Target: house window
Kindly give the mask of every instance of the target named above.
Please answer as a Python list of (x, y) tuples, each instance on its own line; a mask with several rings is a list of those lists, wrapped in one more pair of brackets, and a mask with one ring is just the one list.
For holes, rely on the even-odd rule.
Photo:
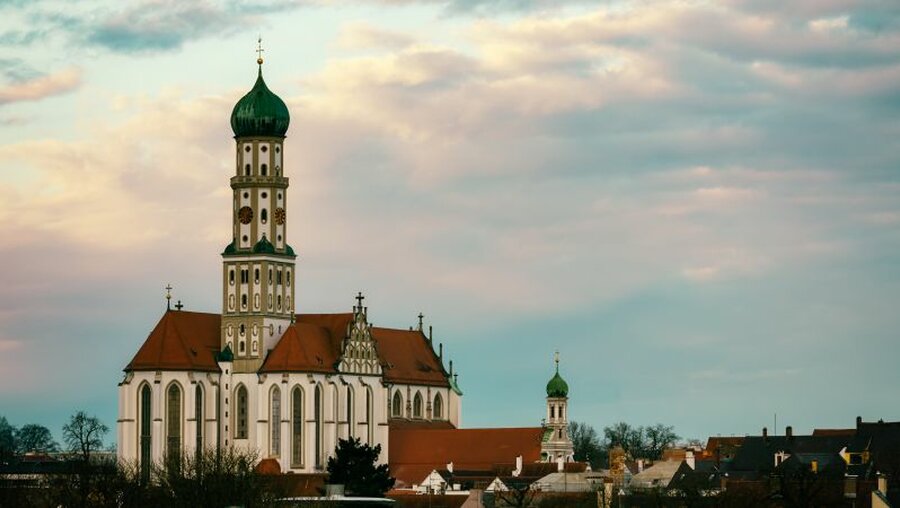
[(195, 389), (195, 415), (194, 415), (196, 423), (196, 439), (195, 446), (196, 456), (200, 457), (204, 450), (204, 424), (205, 426), (203, 407), (203, 390), (200, 383), (198, 383)]
[(392, 415), (395, 417), (400, 417), (402, 413), (402, 397), (400, 394), (399, 390), (395, 392), (392, 403)]
[(247, 390), (242, 384), (237, 388), (236, 399), (237, 410), (236, 413), (236, 432), (235, 439), (247, 439), (248, 433), (248, 397)]
[(292, 395), (292, 420), (291, 427), (292, 431), (291, 442), (292, 449), (291, 456), (292, 465), (297, 466), (301, 466), (303, 462), (303, 437), (302, 433), (303, 425), (303, 394), (300, 386), (293, 388)]
[(270, 456), (280, 456), (281, 434), (281, 407), (280, 390), (278, 386), (274, 386), (271, 393), (270, 432)]
[(167, 446), (166, 453), (170, 460), (180, 460), (181, 446), (181, 391), (178, 385), (173, 383), (169, 387), (167, 391), (167, 409), (166, 414), (167, 422), (166, 426), (167, 432)]
[(413, 414), (414, 418), (422, 418), (423, 414), (423, 402), (421, 394), (417, 392), (414, 398), (413, 407)]
[(152, 412), (151, 407), (152, 396), (150, 386), (145, 384), (141, 389), (140, 402), (141, 411), (140, 430), (140, 473), (142, 481), (146, 482), (150, 479), (151, 455), (151, 432)]
[(433, 413), (434, 419), (443, 419), (443, 403), (442, 398), (439, 392), (435, 397), (433, 405)]

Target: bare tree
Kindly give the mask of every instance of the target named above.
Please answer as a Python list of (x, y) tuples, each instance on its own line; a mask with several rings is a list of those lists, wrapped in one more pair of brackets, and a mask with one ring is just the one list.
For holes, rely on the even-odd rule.
[(108, 433), (109, 428), (97, 418), (93, 416), (89, 416), (83, 411), (79, 411), (70, 417), (69, 423), (63, 426), (63, 436), (66, 444), (71, 452), (79, 454), (84, 462), (89, 462), (92, 453), (102, 449), (103, 443), (102, 438)]

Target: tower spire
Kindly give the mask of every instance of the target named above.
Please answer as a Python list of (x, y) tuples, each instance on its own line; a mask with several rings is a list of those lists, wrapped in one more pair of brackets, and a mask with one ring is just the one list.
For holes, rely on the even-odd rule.
[(554, 355), (554, 359), (557, 375), (559, 372), (559, 360), (560, 362), (559, 355), (559, 351), (557, 350)]
[(171, 291), (173, 288), (169, 282), (165, 288), (166, 292), (165, 299), (166, 297), (167, 306), (167, 310), (171, 310), (171, 297), (172, 299)]

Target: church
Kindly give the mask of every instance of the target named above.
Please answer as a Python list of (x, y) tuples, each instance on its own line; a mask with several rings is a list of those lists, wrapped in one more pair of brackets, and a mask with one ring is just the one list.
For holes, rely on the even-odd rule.
[[(255, 86), (232, 108), (231, 123), (235, 141), (234, 170), (229, 182), (232, 190), (232, 238), (222, 250), (221, 313), (184, 312), (179, 304), (167, 310), (126, 367), (118, 391), (117, 452), (120, 459), (137, 463), (143, 476), (150, 476), (151, 466), (168, 456), (187, 454), (210, 448), (231, 447), (255, 453), (261, 459), (274, 459), (283, 473), (322, 473), (339, 439), (358, 438), (364, 443), (383, 446), (382, 461), (387, 461), (393, 444), (411, 432), (454, 431), (462, 422), (462, 397), (453, 368), (423, 329), (421, 314), (417, 328), (397, 329), (371, 326), (363, 294), (357, 294), (348, 312), (332, 314), (298, 313), (295, 307), (296, 255), (287, 238), (289, 180), (285, 167), (284, 140), (291, 120), (287, 106), (264, 82), (261, 57)], [(534, 461), (572, 460), (572, 445), (567, 434), (567, 385), (559, 375), (558, 371), (547, 386), (547, 410), (544, 424), (536, 429)]]

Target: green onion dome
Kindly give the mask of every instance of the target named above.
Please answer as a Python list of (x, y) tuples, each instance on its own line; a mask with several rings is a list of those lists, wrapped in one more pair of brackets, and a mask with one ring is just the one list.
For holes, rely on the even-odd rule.
[(275, 249), (274, 245), (269, 242), (264, 233), (262, 237), (255, 245), (252, 250), (253, 253), (264, 254), (275, 254)]
[(552, 379), (548, 383), (546, 387), (547, 395), (549, 397), (567, 397), (568, 393), (568, 385), (559, 374), (558, 369), (557, 371)]
[(247, 94), (238, 101), (233, 110), (231, 117), (231, 124), (235, 137), (284, 137), (290, 122), (290, 117), (288, 109), (282, 99), (268, 89), (263, 79), (260, 66), (258, 77), (254, 86)]

